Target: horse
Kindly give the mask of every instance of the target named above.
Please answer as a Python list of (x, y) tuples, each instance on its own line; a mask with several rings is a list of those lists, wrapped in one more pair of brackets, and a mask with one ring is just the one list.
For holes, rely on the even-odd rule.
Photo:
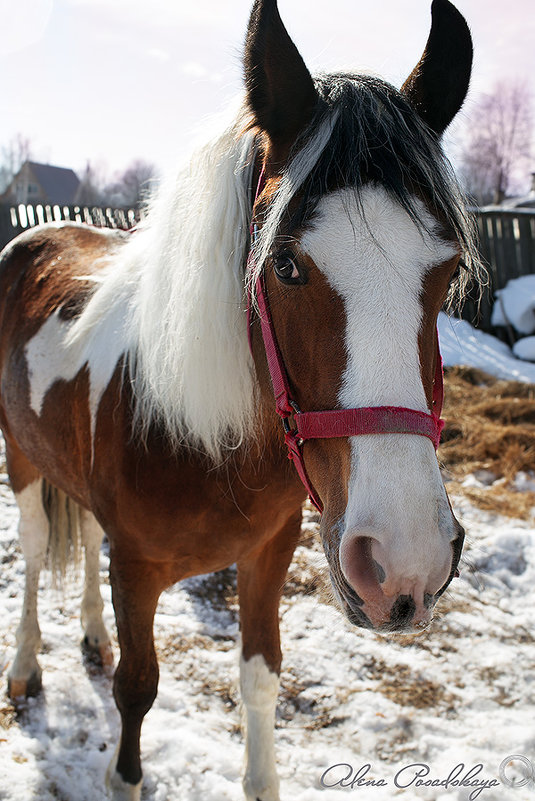
[(9, 476), (20, 510), (20, 537), (26, 564), (26, 586), (16, 655), (8, 676), (12, 698), (39, 692), (37, 587), (49, 540), (79, 529), (86, 554), (86, 587), (82, 607), (85, 646), (109, 662), (110, 639), (102, 621), (97, 559), (103, 531), (109, 540), (110, 576), (120, 652), (113, 691), (121, 719), (121, 737), (106, 778), (114, 801), (140, 801), (141, 791), (140, 733), (143, 719), (157, 696), (158, 670), (153, 637), (153, 616), (162, 591), (185, 578), (237, 565), (241, 633), (240, 684), (245, 711), (246, 762), (243, 786), (247, 801), (279, 800), (273, 733), (281, 657), (278, 617), (279, 596), (299, 537), (302, 506), (308, 493), (321, 514), (320, 531), (336, 598), (353, 625), (377, 631), (421, 631), (429, 624), (437, 601), (456, 573), (464, 536), (446, 495), (435, 452), (440, 433), (441, 365), (436, 328), (438, 310), (479, 273), (473, 228), (464, 198), (441, 147), (441, 135), (462, 106), (471, 77), (472, 45), (467, 22), (449, 0), (433, 0), (431, 31), (422, 57), (400, 90), (373, 76), (341, 73), (312, 77), (280, 18), (276, 0), (254, 0), (244, 47), (245, 99), (232, 124), (195, 154), (186, 169), (159, 189), (145, 220), (130, 234), (67, 223), (42, 225), (20, 235), (2, 251), (0, 282), (0, 421), (6, 444)]

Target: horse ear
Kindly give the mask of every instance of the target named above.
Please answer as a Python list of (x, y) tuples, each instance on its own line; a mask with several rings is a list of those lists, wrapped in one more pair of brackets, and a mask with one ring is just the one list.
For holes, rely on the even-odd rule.
[(277, 6), (277, 0), (255, 0), (250, 19), (247, 33), (244, 58), (245, 78), (248, 102), (258, 126), (267, 133), (272, 144), (276, 147), (290, 147), (297, 135), (310, 120), (318, 99), (312, 78), (301, 56), (282, 23)]
[(463, 16), (448, 0), (432, 0), (432, 26), (424, 52), (419, 62), (401, 89), (420, 116), (437, 135), (441, 135), (461, 108), (467, 93), (470, 79), (473, 53), (472, 40), (468, 26)]

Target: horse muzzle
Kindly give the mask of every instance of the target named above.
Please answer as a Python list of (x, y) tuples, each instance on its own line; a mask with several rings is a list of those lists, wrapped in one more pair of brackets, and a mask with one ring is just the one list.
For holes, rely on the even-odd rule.
[(430, 624), (437, 600), (444, 592), (454, 576), (458, 574), (457, 567), (462, 550), (464, 531), (457, 522), (457, 535), (454, 541), (447, 544), (443, 557), (427, 571), (400, 574), (390, 563), (384, 550), (378, 541), (369, 536), (344, 537), (339, 548), (339, 562), (331, 572), (334, 589), (349, 621), (358, 626), (384, 632), (416, 633), (424, 630)]

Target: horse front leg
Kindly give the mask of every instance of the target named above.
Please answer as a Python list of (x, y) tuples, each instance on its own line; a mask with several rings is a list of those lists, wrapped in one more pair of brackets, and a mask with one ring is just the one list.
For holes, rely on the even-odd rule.
[(138, 801), (141, 797), (142, 774), (140, 755), (140, 735), (143, 718), (152, 706), (157, 693), (159, 673), (153, 638), (153, 620), (159, 596), (164, 587), (158, 571), (145, 562), (120, 561), (117, 554), (112, 553), (110, 563), (110, 575), (121, 657), (114, 678), (114, 696), (121, 718), (122, 727), (120, 741), (107, 773), (107, 784), (113, 801)]
[(242, 648), (240, 664), (240, 688), (245, 710), (246, 753), (243, 786), (247, 801), (279, 801), (279, 781), (276, 767), (274, 739), (275, 710), (278, 696), (281, 659), (278, 610), (280, 597), (289, 565), (300, 535), (301, 515), (300, 509), (286, 523), (277, 535), (251, 557), (238, 563), (238, 586), (240, 602)]

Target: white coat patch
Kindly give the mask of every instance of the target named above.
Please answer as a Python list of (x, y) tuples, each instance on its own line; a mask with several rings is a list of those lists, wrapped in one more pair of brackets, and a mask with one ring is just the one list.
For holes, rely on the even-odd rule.
[(89, 374), (89, 396), (88, 400), (91, 423), (91, 436), (93, 440), (98, 408), (102, 396), (112, 377), (119, 360), (126, 350), (124, 330), (126, 309), (119, 305), (114, 312), (102, 320), (99, 327), (87, 332), (83, 339), (79, 337), (73, 342), (69, 336), (73, 323), (61, 319), (58, 310), (52, 314), (25, 347), (25, 355), (29, 374), (31, 408), (40, 416), (47, 392), (59, 380), (71, 381), (86, 364)]

